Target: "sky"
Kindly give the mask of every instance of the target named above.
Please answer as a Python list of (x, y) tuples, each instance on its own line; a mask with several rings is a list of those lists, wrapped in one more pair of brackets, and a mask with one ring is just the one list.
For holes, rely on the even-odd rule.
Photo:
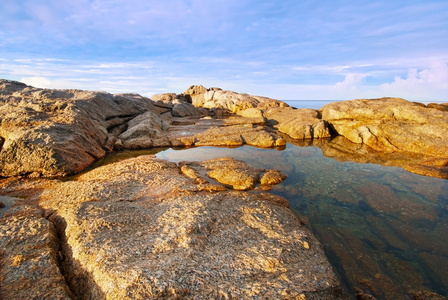
[(372, 1), (314, 0), (125, 0), (1, 0), (0, 5), (0, 78), (21, 81), (36, 87), (47, 88), (71, 88), (122, 93), (132, 92), (147, 96), (166, 92), (182, 93), (191, 85), (198, 84), (284, 100), (342, 100), (362, 98), (399, 97), (414, 101), (435, 101), (448, 102), (448, 0), (378, 0)]

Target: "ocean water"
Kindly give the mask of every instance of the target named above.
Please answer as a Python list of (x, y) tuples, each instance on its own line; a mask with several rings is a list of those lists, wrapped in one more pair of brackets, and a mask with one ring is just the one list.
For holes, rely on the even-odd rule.
[[(309, 108), (318, 110), (327, 104), (334, 102), (342, 101), (344, 100), (283, 100), (281, 101), (285, 102), (292, 107), (299, 108)], [(426, 105), (430, 103), (444, 103), (447, 101), (423, 101), (419, 102), (422, 103)]]
[(336, 102), (338, 100), (283, 100), (281, 101), (285, 102), (292, 107), (299, 108), (306, 108), (317, 109), (317, 110), (328, 104), (332, 102)]

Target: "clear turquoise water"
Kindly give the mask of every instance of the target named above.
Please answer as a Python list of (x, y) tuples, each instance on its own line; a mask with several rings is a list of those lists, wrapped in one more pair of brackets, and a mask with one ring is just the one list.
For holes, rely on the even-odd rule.
[(231, 149), (227, 148), (205, 147), (182, 150), (168, 149), (158, 153), (157, 157), (176, 162), (184, 160), (203, 160), (226, 156), (245, 161), (253, 167), (279, 169), (288, 175), (288, 179), (282, 184), (275, 187), (272, 192), (281, 195), (289, 201), (294, 212), (306, 221), (309, 227), (321, 242), (336, 271), (345, 285), (347, 297), (353, 296), (355, 287), (380, 299), (413, 299), (413, 294), (420, 290), (429, 290), (448, 296), (448, 180), (416, 175), (399, 168), (349, 162), (339, 162), (333, 159), (324, 157), (320, 149), (315, 147), (299, 147), (288, 144), (285, 150), (261, 149), (247, 146)]

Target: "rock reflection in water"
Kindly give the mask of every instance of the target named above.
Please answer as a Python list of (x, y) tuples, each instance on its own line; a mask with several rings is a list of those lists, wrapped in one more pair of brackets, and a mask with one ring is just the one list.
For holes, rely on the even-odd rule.
[[(288, 175), (288, 179), (281, 185), (274, 187), (273, 192), (283, 196), (289, 200), (292, 208), (307, 222), (324, 246), (331, 261), (348, 288), (348, 294), (354, 295), (354, 290), (361, 291), (382, 299), (413, 299), (413, 295), (420, 290), (431, 290), (443, 295), (448, 295), (448, 180), (417, 175), (396, 167), (383, 167), (388, 165), (406, 167), (422, 157), (377, 156), (357, 145), (358, 150), (343, 145), (344, 151), (336, 151), (344, 140), (338, 139), (330, 142), (320, 141), (317, 147), (299, 147), (289, 144), (284, 151), (243, 147), (234, 149), (205, 147), (179, 151), (169, 150), (159, 153), (158, 157), (174, 161), (189, 160), (200, 160), (226, 156), (245, 161), (253, 167), (279, 169)], [(355, 160), (361, 164), (345, 160)], [(303, 143), (299, 146), (309, 146)], [(328, 158), (323, 155), (336, 158)]]

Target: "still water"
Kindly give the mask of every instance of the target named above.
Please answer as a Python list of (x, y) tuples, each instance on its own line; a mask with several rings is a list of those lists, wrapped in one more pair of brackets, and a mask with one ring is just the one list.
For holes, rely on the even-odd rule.
[[(284, 197), (290, 202), (292, 210), (301, 218), (305, 220), (308, 227), (321, 242), (336, 272), (345, 286), (347, 298), (352, 297), (356, 288), (374, 296), (378, 299), (412, 299), (415, 292), (422, 290), (427, 290), (448, 296), (448, 180), (417, 175), (396, 167), (386, 167), (374, 164), (363, 164), (351, 162), (339, 162), (323, 155), (321, 149), (313, 146), (303, 147), (288, 144), (284, 150), (254, 148), (247, 146), (236, 148), (201, 147), (181, 150), (163, 149), (157, 153), (157, 157), (175, 162), (184, 161), (204, 160), (226, 156), (241, 160), (256, 168), (277, 169), (288, 175), (288, 179), (280, 185), (274, 187), (272, 192)], [(99, 163), (103, 164), (142, 154), (149, 154), (148, 150), (116, 153)], [(151, 153), (157, 152), (154, 148)]]

